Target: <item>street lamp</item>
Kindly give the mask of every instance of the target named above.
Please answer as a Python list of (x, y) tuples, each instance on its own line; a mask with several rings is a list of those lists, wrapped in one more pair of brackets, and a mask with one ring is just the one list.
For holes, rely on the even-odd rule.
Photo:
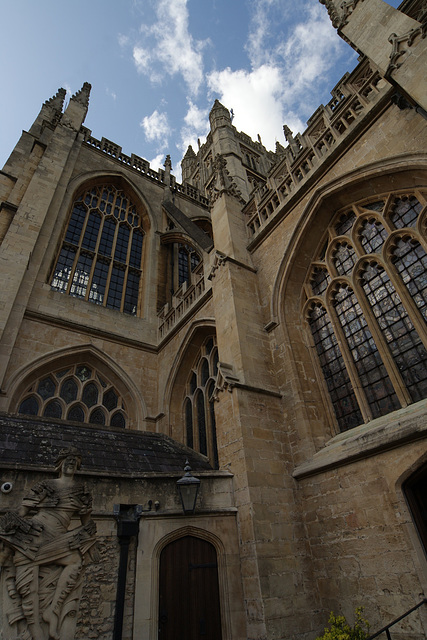
[(185, 514), (194, 514), (198, 492), (200, 485), (200, 480), (192, 475), (188, 459), (186, 461), (184, 469), (185, 473), (184, 476), (177, 481), (177, 486), (181, 500), (183, 510)]

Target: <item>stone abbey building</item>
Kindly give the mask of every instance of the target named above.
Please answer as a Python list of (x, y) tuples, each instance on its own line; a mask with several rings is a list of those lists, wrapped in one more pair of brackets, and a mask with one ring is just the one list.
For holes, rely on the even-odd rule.
[[(0, 546), (0, 637), (4, 640), (75, 639), (178, 640), (312, 640), (322, 632), (331, 610), (353, 619), (355, 607), (363, 604), (373, 632), (421, 601), (427, 589), (427, 174), (426, 1), (405, 0), (397, 11), (381, 0), (321, 0), (342, 37), (361, 54), (358, 66), (333, 89), (331, 102), (315, 111), (303, 133), (294, 136), (285, 126), (286, 143), (271, 151), (234, 127), (228, 110), (216, 100), (210, 114), (210, 133), (196, 153), (190, 146), (182, 162), (182, 184), (176, 183), (168, 157), (163, 170), (153, 171), (148, 162), (104, 138), (98, 140), (84, 125), (91, 87), (85, 83), (63, 110), (64, 89), (45, 102), (29, 131), (23, 133), (0, 175), (0, 449)], [(67, 610), (59, 593), (53, 632), (41, 596), (47, 559), (65, 575), (71, 565), (52, 546), (42, 562), (35, 550), (1, 554), (18, 531), (30, 537), (35, 488), (53, 486), (55, 460), (61, 449), (77, 446), (82, 458), (72, 469), (91, 495), (98, 550), (87, 562), (76, 608)], [(194, 513), (183, 513), (177, 489), (187, 459), (200, 484)], [(420, 640), (427, 636), (427, 613), (420, 608), (396, 627), (393, 638)], [(122, 513), (136, 516), (125, 555)], [(58, 506), (46, 487), (36, 500), (52, 514)], [(123, 595), (122, 630), (117, 631), (117, 603)], [(83, 489), (76, 513), (85, 515)], [(74, 538), (68, 552), (83, 548)]]

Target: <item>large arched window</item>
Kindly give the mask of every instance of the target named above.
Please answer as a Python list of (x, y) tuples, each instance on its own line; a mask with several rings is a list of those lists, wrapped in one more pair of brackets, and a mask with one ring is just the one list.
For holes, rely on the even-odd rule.
[(214, 389), (218, 365), (218, 352), (214, 337), (209, 337), (205, 342), (196, 360), (194, 367), (191, 371), (187, 383), (186, 395), (183, 408), (186, 438), (186, 444), (209, 458), (214, 467), (218, 469), (218, 453), (217, 448), (215, 414), (212, 396)]
[(137, 315), (141, 274), (143, 233), (140, 216), (135, 206), (126, 194), (110, 184), (92, 187), (78, 197), (73, 204), (71, 215), (51, 281), (52, 289), (80, 298), (111, 309), (115, 309), (131, 315)]
[(353, 205), (335, 215), (310, 270), (305, 286), (306, 300), (304, 310), (313, 343), (339, 427), (343, 431), (427, 397), (427, 267), (426, 240), (427, 202), (425, 193), (409, 192), (376, 197)]
[(44, 374), (32, 383), (24, 392), (19, 400), (18, 409), (18, 414), (38, 416), (81, 422), (103, 426), (126, 427), (127, 417), (123, 399), (117, 390), (104, 375), (100, 375), (94, 367), (86, 364), (80, 364), (60, 369), (48, 374)]

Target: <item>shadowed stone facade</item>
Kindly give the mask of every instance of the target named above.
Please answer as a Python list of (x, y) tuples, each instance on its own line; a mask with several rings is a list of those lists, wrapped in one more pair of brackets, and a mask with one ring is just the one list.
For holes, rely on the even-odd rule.
[[(104, 138), (98, 140), (84, 125), (91, 87), (86, 82), (64, 109), (64, 89), (45, 103), (29, 131), (24, 132), (0, 175), (0, 410), (1, 482), (13, 487), (0, 495), (0, 516), (18, 508), (30, 487), (54, 473), (53, 460), (62, 448), (75, 445), (82, 453), (82, 466), (75, 474), (91, 491), (100, 561), (86, 564), (75, 637), (112, 640), (120, 550), (113, 505), (142, 505), (138, 543), (132, 538), (129, 548), (123, 629), (124, 640), (176, 639), (181, 612), (185, 610), (186, 636), (219, 639), (209, 616), (214, 615), (222, 640), (313, 640), (322, 630), (332, 609), (353, 619), (354, 608), (363, 604), (373, 632), (422, 600), (427, 586), (427, 524), (423, 515), (427, 462), (426, 420), (427, 400), (427, 191), (425, 49), (425, 2), (405, 0), (398, 11), (379, 0), (323, 1), (339, 34), (362, 54), (358, 66), (333, 88), (331, 101), (316, 110), (303, 133), (295, 135), (284, 125), (285, 140), (273, 152), (234, 127), (228, 110), (216, 100), (210, 114), (210, 132), (196, 154), (190, 146), (182, 162), (182, 184), (177, 183), (167, 156), (163, 170), (153, 171), (148, 162)], [(187, 458), (201, 485), (194, 514), (183, 515), (176, 486)], [(426, 636), (427, 613), (420, 609), (393, 631), (393, 638), (420, 640)], [(0, 606), (2, 640), (17, 640), (16, 624)], [(182, 563), (168, 551), (181, 541), (189, 554)], [(1, 599), (5, 600), (5, 571), (1, 571)], [(177, 606), (167, 600), (172, 589)]]

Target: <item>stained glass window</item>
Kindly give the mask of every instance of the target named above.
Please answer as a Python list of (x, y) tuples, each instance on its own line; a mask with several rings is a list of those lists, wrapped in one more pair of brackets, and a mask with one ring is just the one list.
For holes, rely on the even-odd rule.
[(208, 456), (213, 466), (218, 469), (218, 456), (213, 391), (214, 391), (218, 365), (218, 351), (214, 337), (209, 337), (205, 342), (196, 358), (194, 370), (190, 372), (187, 384), (187, 391), (183, 406), (183, 418), (185, 426), (185, 437), (187, 446), (195, 449), (204, 455)]
[(351, 383), (331, 322), (325, 309), (319, 306), (314, 306), (311, 310), (309, 316), (309, 322), (322, 369), (340, 429), (344, 431), (360, 424), (363, 420)]
[(123, 192), (110, 185), (94, 187), (78, 197), (73, 206), (68, 226), (51, 281), (52, 289), (113, 309), (135, 316), (138, 310), (139, 286), (141, 275), (143, 233), (140, 217), (135, 207)]
[(95, 369), (84, 364), (79, 364), (64, 370), (60, 369), (48, 376), (44, 375), (29, 386), (18, 404), (18, 413), (28, 415), (35, 415), (53, 418), (124, 428), (126, 424), (126, 411), (123, 404), (123, 400), (115, 387), (103, 377), (101, 378)]
[[(427, 319), (427, 256), (425, 250), (425, 224), (416, 224), (421, 216), (424, 221), (427, 215), (427, 200), (421, 192), (420, 193), (386, 194), (336, 214), (328, 231), (327, 242), (323, 238), (319, 251), (307, 273), (307, 287), (306, 316), (322, 372), (340, 430), (344, 430), (393, 411), (407, 404), (427, 397), (427, 332), (422, 328)], [(359, 243), (353, 246), (350, 236), (356, 232)], [(388, 240), (390, 225), (395, 229), (390, 244)], [(343, 235), (349, 236), (349, 241), (335, 238)], [(373, 212), (368, 218), (366, 210)]]

